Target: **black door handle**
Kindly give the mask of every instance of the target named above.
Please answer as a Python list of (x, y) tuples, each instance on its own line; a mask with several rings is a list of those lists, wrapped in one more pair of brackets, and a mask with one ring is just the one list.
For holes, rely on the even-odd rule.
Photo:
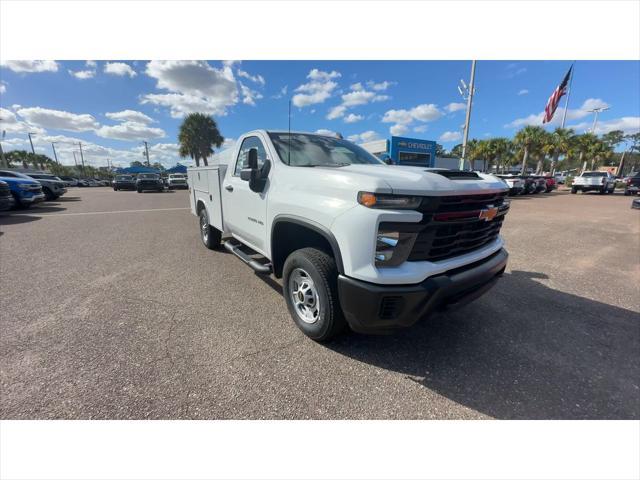
[(224, 187), (227, 191), (231, 192), (233, 191), (233, 187), (232, 185), (228, 185)]

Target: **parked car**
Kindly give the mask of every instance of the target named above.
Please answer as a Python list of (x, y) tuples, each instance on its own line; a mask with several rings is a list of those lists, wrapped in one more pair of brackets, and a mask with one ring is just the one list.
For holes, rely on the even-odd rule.
[(544, 181), (544, 189), (539, 190), (542, 192), (548, 193), (557, 188), (556, 182), (555, 178), (550, 176), (541, 175), (539, 176), (534, 176), (534, 177), (542, 189), (542, 184), (541, 180)]
[(554, 177), (556, 182), (559, 184), (564, 184), (565, 182), (567, 177), (567, 173), (565, 172), (557, 172), (559, 173), (555, 173)]
[(152, 190), (160, 192), (164, 191), (164, 184), (161, 179), (159, 174), (151, 173), (142, 173), (138, 174), (136, 182), (136, 189), (138, 193), (148, 190)]
[(66, 187), (74, 187), (78, 186), (78, 179), (74, 178), (75, 177), (63, 176), (59, 176), (60, 179), (64, 182)]
[(615, 188), (616, 179), (610, 172), (592, 171), (584, 171), (581, 175), (574, 178), (571, 189), (571, 193), (575, 194), (579, 191), (585, 192), (590, 191), (598, 191), (602, 194), (614, 192)]
[(55, 200), (66, 193), (67, 191), (65, 184), (59, 177), (50, 174), (36, 173), (24, 173), (28, 176), (38, 181), (42, 184), (46, 199), (49, 201)]
[(2, 170), (0, 173), (0, 180), (8, 184), (15, 201), (15, 206), (25, 208), (27, 208), (34, 204), (41, 202), (45, 200), (45, 196), (43, 192), (42, 185), (37, 181), (21, 173)]
[(169, 174), (167, 178), (167, 185), (169, 189), (180, 188), (184, 189), (188, 188), (186, 175), (182, 174)]
[(520, 176), (524, 183), (524, 189), (523, 194), (532, 194), (537, 193), (537, 183), (535, 179), (530, 176), (524, 175), (525, 176)]
[(114, 191), (123, 190), (136, 190), (136, 178), (132, 175), (116, 175), (112, 183), (113, 189)]
[(509, 206), (506, 183), (492, 175), (467, 171), (389, 166), (365, 150), (346, 140), (309, 133), (256, 130), (240, 136), (234, 148), (214, 156), (210, 165), (188, 169), (189, 182), (193, 195), (189, 195), (191, 212), (199, 218), (198, 228), (203, 244), (210, 249), (219, 248), (225, 235), (224, 247), (258, 273), (282, 278), (284, 299), (294, 322), (304, 334), (317, 341), (324, 341), (338, 334), (347, 324), (354, 330), (365, 333), (389, 332), (402, 327), (408, 327), (437, 310), (465, 304), (488, 291), (505, 270), (508, 256), (499, 233)]
[(6, 182), (0, 180), (0, 211), (3, 211), (11, 209), (14, 206), (16, 202), (11, 192), (10, 185)]
[(626, 177), (624, 181), (625, 183), (624, 194), (626, 195), (637, 194), (640, 189), (640, 171), (632, 176)]
[(497, 175), (497, 177), (502, 179), (509, 187), (509, 195), (511, 196), (518, 195), (523, 193), (525, 188), (525, 182), (521, 177), (509, 175)]
[(545, 181), (544, 177), (531, 175), (533, 176), (530, 177), (534, 180), (536, 186), (536, 190), (532, 193), (539, 193), (546, 192), (547, 188), (546, 179)]

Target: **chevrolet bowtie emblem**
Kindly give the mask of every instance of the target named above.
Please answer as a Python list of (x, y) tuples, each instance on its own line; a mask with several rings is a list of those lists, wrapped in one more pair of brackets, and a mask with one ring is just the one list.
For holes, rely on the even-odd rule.
[(490, 208), (481, 210), (478, 218), (482, 220), (489, 221), (493, 220), (496, 216), (498, 212), (498, 208), (496, 207), (492, 207)]

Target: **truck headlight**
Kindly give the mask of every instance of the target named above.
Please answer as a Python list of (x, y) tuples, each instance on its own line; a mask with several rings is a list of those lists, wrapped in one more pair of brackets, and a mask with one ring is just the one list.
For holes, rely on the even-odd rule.
[(422, 198), (418, 196), (395, 195), (391, 194), (380, 194), (362, 191), (358, 193), (357, 199), (360, 204), (369, 208), (392, 209), (403, 209), (416, 210), (421, 204)]
[(408, 257), (413, 247), (417, 234), (415, 233), (409, 233), (380, 229), (377, 234), (376, 249), (374, 257), (376, 266), (386, 266), (390, 267), (397, 266), (404, 262)]

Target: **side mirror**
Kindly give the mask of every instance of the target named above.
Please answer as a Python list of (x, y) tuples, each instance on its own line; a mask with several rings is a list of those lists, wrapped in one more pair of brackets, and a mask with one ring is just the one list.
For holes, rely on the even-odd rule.
[(248, 151), (247, 168), (242, 168), (240, 176), (242, 180), (249, 182), (249, 188), (254, 192), (258, 193), (263, 191), (266, 185), (266, 183), (271, 166), (270, 161), (266, 158), (261, 168), (258, 168), (258, 153), (257, 149), (253, 148)]
[(387, 157), (384, 159), (384, 163), (386, 163), (388, 165), (392, 165), (394, 164), (393, 160), (389, 157)]
[(240, 176), (243, 181), (247, 181), (251, 182), (252, 178), (254, 178), (254, 174), (257, 170), (258, 160), (258, 152), (256, 148), (251, 148), (248, 153), (247, 164), (241, 171), (241, 175)]

